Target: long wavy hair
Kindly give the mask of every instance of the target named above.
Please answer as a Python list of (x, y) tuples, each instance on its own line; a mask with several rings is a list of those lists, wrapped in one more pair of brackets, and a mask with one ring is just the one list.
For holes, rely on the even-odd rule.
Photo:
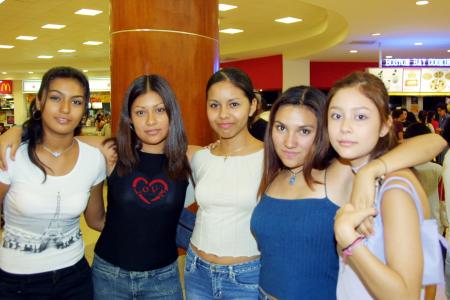
[(142, 147), (142, 143), (132, 128), (131, 111), (132, 104), (140, 96), (152, 91), (156, 93), (162, 98), (169, 120), (169, 131), (165, 143), (163, 151), (167, 158), (166, 164), (164, 170), (169, 178), (174, 179), (189, 179), (191, 176), (191, 169), (186, 154), (188, 143), (187, 138), (183, 124), (181, 113), (176, 97), (168, 82), (162, 76), (151, 74), (153, 75), (143, 75), (137, 78), (132, 82), (127, 91), (124, 100), (120, 116), (119, 126), (116, 138), (118, 156), (117, 167), (119, 176), (124, 176), (131, 173), (139, 162), (139, 157), (138, 152)]

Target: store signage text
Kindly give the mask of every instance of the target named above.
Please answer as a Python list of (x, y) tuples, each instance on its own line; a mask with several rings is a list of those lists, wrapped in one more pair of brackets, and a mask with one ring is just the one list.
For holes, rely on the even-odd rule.
[(450, 59), (434, 58), (394, 58), (390, 59), (383, 59), (383, 67), (450, 67)]
[(12, 80), (0, 80), (0, 94), (12, 94), (13, 88), (13, 84)]

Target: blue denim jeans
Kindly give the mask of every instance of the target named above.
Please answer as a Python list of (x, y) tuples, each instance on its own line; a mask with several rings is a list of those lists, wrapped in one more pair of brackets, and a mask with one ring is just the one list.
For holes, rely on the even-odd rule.
[(186, 300), (228, 299), (251, 300), (258, 299), (258, 286), (260, 267), (260, 259), (240, 264), (226, 265), (213, 264), (206, 261), (197, 256), (193, 251), (191, 247), (189, 247), (186, 255), (185, 272), (184, 276), (186, 289)]
[(450, 249), (449, 249), (446, 254), (445, 265), (445, 277), (446, 295), (449, 300), (450, 298)]
[(91, 272), (89, 265), (84, 257), (78, 262), (72, 266), (52, 271), (34, 274), (13, 274), (0, 270), (0, 299), (17, 300), (25, 299), (42, 300), (62, 299), (66, 300), (93, 299)]
[(99, 300), (116, 300), (128, 299), (132, 300), (143, 299), (156, 299), (179, 300), (183, 299), (181, 286), (179, 276), (178, 265), (177, 261), (165, 267), (155, 270), (139, 272), (125, 270), (111, 264), (96, 255), (95, 254), (92, 268), (92, 272), (94, 288), (94, 299)]

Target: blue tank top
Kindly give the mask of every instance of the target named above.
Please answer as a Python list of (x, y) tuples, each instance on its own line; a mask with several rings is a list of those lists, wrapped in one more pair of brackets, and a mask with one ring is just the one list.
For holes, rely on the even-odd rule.
[(336, 290), (339, 265), (333, 228), (335, 213), (339, 207), (326, 197), (319, 199), (304, 199), (294, 200), (276, 199), (265, 194), (254, 210), (251, 221), (251, 229), (256, 238), (261, 254), (261, 260), (260, 287), (269, 294), (279, 299), (336, 299)]

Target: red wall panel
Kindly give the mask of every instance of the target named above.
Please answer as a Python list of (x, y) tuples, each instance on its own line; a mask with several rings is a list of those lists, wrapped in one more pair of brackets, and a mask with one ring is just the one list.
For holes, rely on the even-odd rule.
[(338, 80), (355, 71), (363, 71), (369, 67), (378, 67), (378, 62), (316, 62), (310, 61), (310, 84), (316, 88), (327, 89), (331, 88), (334, 83)]
[(219, 65), (223, 68), (228, 67), (235, 67), (240, 69), (247, 73), (250, 77), (254, 85), (255, 89), (272, 90), (281, 90), (283, 84), (282, 55), (276, 55), (274, 56), (264, 57), (252, 59), (235, 61), (231, 62), (222, 63)]

